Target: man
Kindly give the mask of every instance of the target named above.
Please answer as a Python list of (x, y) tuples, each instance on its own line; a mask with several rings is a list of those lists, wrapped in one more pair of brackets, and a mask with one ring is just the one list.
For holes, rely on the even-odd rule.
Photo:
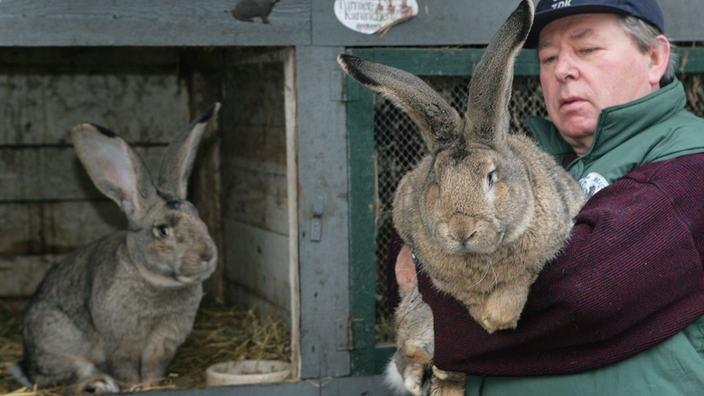
[(462, 304), (434, 289), (430, 280), (421, 272), (416, 275), (407, 246), (402, 249), (396, 264), (396, 275), (402, 292), (417, 284), (425, 301), (433, 309), (435, 330), (435, 364), (443, 370), (469, 373), (466, 395), (704, 395), (704, 121), (684, 110), (686, 100), (682, 84), (674, 78), (670, 45), (664, 35), (663, 16), (655, 0), (543, 0), (537, 5), (534, 25), (526, 46), (539, 49), (540, 79), (550, 120), (532, 116), (525, 118), (539, 144), (561, 162), (592, 196), (575, 220), (571, 240), (559, 257), (547, 265), (532, 288), (517, 329), (489, 334), (471, 318)]

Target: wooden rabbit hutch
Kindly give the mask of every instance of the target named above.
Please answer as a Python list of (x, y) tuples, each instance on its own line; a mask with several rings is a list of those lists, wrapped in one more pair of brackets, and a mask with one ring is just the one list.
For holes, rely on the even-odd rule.
[[(387, 395), (380, 374), (394, 349), (388, 329), (384, 262), (389, 233), (388, 202), (398, 177), (422, 152), (412, 126), (394, 107), (346, 78), (335, 59), (343, 51), (399, 67), (421, 76), (458, 104), (481, 51), (518, 1), (464, 2), (418, 0), (418, 15), (382, 34), (364, 34), (348, 29), (337, 18), (331, 0), (280, 0), (262, 22), (261, 14), (249, 22), (232, 17), (238, 1), (213, 0), (157, 2), (88, 0), (43, 2), (20, 0), (1, 0), (0, 9), (0, 307), (21, 308), (49, 267), (64, 255), (105, 234), (125, 227), (125, 219), (115, 204), (96, 189), (77, 160), (69, 136), (70, 127), (88, 121), (112, 129), (135, 147), (154, 171), (169, 139), (217, 100), (222, 103), (220, 114), (203, 138), (188, 192), (218, 245), (220, 256), (217, 272), (207, 281), (205, 299), (254, 309), (255, 315), (281, 321), (287, 330), (286, 356), (293, 366), (293, 377), (281, 383), (214, 388), (183, 388), (163, 390), (160, 394), (297, 395)], [(661, 2), (670, 38), (681, 43), (682, 69), (692, 108), (701, 115), (704, 110), (704, 96), (698, 73), (704, 73), (704, 52), (696, 43), (704, 40), (704, 29), (692, 9), (704, 10), (704, 0), (682, 4)], [(532, 51), (523, 51), (516, 66), (518, 111), (540, 111), (536, 58)], [(7, 376), (6, 366), (0, 365), (0, 376)]]

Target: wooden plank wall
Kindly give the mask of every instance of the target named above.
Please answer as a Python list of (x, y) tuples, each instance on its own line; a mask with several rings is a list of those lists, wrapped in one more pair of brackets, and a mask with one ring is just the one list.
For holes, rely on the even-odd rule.
[(242, 50), (234, 65), (228, 65), (223, 80), (223, 121), (222, 168), (223, 192), (223, 247), (226, 265), (227, 295), (232, 302), (248, 306), (255, 306), (260, 314), (277, 316), (291, 323), (291, 288), (289, 276), (289, 210), (286, 161), (286, 135), (284, 89), (284, 54), (289, 52), (278, 49)]
[(28, 0), (2, 0), (0, 4), (0, 46), (230, 46), (297, 45), (310, 43), (310, 0), (289, 0), (277, 2), (268, 17), (269, 23), (265, 25), (259, 17), (251, 23), (235, 19), (231, 13), (239, 1), (233, 0), (184, 0), (154, 1), (132, 0), (68, 0), (64, 1)]

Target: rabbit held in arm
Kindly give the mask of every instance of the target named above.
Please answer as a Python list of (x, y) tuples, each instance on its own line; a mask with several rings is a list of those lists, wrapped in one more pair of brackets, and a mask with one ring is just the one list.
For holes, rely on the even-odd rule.
[(103, 128), (89, 124), (77, 125), (71, 132), (77, 154), (97, 188), (118, 204), (128, 218), (128, 229), (111, 234), (71, 254), (49, 271), (28, 304), (23, 318), (24, 360), (11, 369), (16, 377), (27, 386), (37, 383), (41, 386), (64, 385), (67, 392), (118, 392), (138, 385), (149, 386), (162, 382), (176, 350), (190, 333), (202, 295), (202, 282), (212, 274), (217, 264), (217, 248), (195, 207), (186, 200), (187, 183), (201, 138), (209, 120), (216, 116), (220, 106), (219, 102), (176, 136), (167, 148), (157, 180), (153, 181), (142, 159), (122, 138)]
[[(531, 28), (534, 12), (533, 1), (524, 0), (510, 16), (490, 43), (476, 67), (469, 86), (467, 113), (460, 115), (430, 87), (414, 75), (391, 67), (347, 55), (339, 55), (338, 61), (347, 74), (362, 84), (389, 97), (407, 113), (419, 127), (430, 153), (400, 181), (394, 198), (393, 221), (400, 236), (414, 251), (422, 270), (426, 271), (434, 286), (463, 303), (473, 318), (489, 332), (516, 327), (532, 284), (545, 264), (557, 255), (569, 237), (574, 217), (584, 203), (584, 196), (578, 183), (530, 138), (509, 132), (509, 104), (513, 75), (513, 63)], [(404, 353), (404, 345), (399, 343), (399, 353)], [(413, 324), (405, 331), (414, 334)]]
[(341, 54), (337, 60), (350, 76), (365, 85), (390, 97), (404, 109), (418, 125), (430, 152), (416, 167), (402, 178), (394, 198), (393, 219), (400, 236), (412, 249), (436, 287), (464, 303), (474, 318), (490, 332), (502, 329), (515, 328), (530, 286), (546, 262), (555, 257), (568, 238), (573, 222), (584, 200), (579, 184), (529, 137), (509, 133), (509, 103), (513, 73), (513, 61), (531, 27), (533, 14), (533, 2), (524, 0), (491, 42), (477, 66), (470, 82), (467, 113), (462, 117), (431, 88), (414, 75), (391, 67)]

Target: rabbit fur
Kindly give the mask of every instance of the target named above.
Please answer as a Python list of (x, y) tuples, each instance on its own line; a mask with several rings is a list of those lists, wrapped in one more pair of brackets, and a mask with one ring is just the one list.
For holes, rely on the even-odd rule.
[(69, 255), (48, 272), (26, 307), (23, 319), (24, 359), (11, 369), (16, 378), (29, 388), (36, 383), (42, 386), (64, 385), (64, 393), (111, 392), (158, 384), (165, 378), (168, 366), (178, 348), (190, 333), (202, 295), (202, 282), (211, 275), (217, 264), (217, 248), (195, 207), (186, 200), (187, 184), (199, 143), (209, 120), (216, 117), (221, 104), (217, 103), (176, 136), (169, 145), (162, 161), (158, 178), (154, 183), (142, 159), (123, 139), (106, 129), (90, 124), (82, 124), (73, 128), (72, 137), (77, 154), (97, 188), (118, 204), (128, 219), (128, 229), (111, 234)]
[[(393, 220), (400, 237), (410, 246), (436, 288), (462, 302), (474, 319), (490, 333), (516, 327), (532, 284), (545, 264), (556, 256), (568, 239), (573, 222), (585, 199), (579, 184), (529, 137), (509, 133), (509, 104), (513, 75), (513, 63), (530, 30), (534, 14), (533, 1), (524, 0), (510, 16), (490, 43), (476, 67), (469, 86), (467, 111), (462, 117), (431, 88), (416, 76), (394, 68), (347, 55), (339, 55), (338, 62), (350, 77), (390, 98), (405, 111), (418, 126), (429, 152), (399, 183), (393, 203)], [(422, 383), (423, 372), (416, 370), (413, 383)], [(410, 338), (424, 333), (410, 327)], [(404, 341), (398, 341), (399, 351), (404, 351)]]
[(401, 395), (409, 392), (415, 396), (428, 395), (463, 396), (465, 392), (465, 374), (440, 370), (433, 365), (434, 345), (434, 329), (432, 312), (430, 308), (422, 299), (417, 287), (412, 287), (406, 295), (401, 294), (401, 300), (394, 313), (394, 324), (396, 332), (397, 349), (392, 359), (387, 365), (385, 373), (385, 384), (396, 394)]

